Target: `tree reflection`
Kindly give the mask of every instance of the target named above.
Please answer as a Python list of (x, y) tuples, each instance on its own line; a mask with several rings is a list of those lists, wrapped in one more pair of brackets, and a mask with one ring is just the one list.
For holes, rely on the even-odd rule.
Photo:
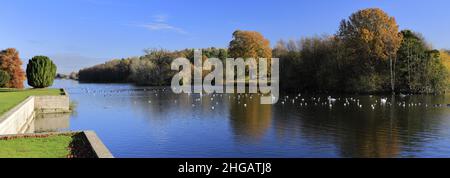
[(272, 122), (272, 105), (260, 105), (260, 96), (256, 94), (250, 95), (249, 93), (247, 96), (243, 94), (240, 95), (236, 94), (231, 96), (230, 103), (230, 123), (233, 130), (233, 134), (238, 142), (239, 141), (251, 142), (260, 140), (271, 126)]
[(442, 103), (449, 102), (439, 97), (431, 96), (417, 96), (404, 99), (395, 98), (391, 98), (392, 101), (411, 103), (428, 103), (429, 107), (421, 106), (414, 106), (406, 107), (395, 105), (382, 107), (378, 106), (374, 109), (367, 107), (371, 103), (380, 98), (376, 97), (363, 96), (361, 100), (362, 105), (367, 106), (362, 108), (354, 107), (346, 107), (337, 105), (332, 108), (325, 106), (304, 107), (300, 108), (291, 106), (276, 106), (274, 123), (277, 135), (281, 138), (299, 136), (304, 139), (309, 143), (316, 144), (322, 142), (327, 142), (336, 146), (338, 156), (345, 157), (409, 157), (408, 153), (415, 152), (419, 152), (426, 149), (429, 138), (435, 139), (439, 132), (438, 128), (441, 126), (449, 112), (446, 108), (434, 108), (430, 106), (434, 103)]

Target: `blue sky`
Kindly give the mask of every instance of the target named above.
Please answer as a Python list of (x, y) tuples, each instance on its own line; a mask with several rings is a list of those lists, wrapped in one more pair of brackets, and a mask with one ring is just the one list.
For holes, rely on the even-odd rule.
[(422, 33), (435, 48), (450, 48), (450, 10), (450, 0), (431, 0), (427, 1), (409, 0), (342, 0), (336, 1), (324, 0), (188, 0), (31, 0), (2, 0), (0, 31), (0, 49), (15, 47), (21, 52), (21, 57), (24, 61), (35, 55), (48, 55), (59, 65), (59, 72), (69, 72), (114, 58), (128, 57), (141, 55), (144, 48), (162, 48), (171, 49), (200, 48), (213, 46), (218, 47), (226, 47), (231, 39), (232, 32), (237, 29), (259, 31), (274, 44), (280, 39), (296, 39), (309, 36), (327, 34), (334, 34), (337, 30), (340, 21), (359, 9), (373, 7), (379, 7), (386, 11), (390, 16), (395, 16), (401, 29), (411, 29)]

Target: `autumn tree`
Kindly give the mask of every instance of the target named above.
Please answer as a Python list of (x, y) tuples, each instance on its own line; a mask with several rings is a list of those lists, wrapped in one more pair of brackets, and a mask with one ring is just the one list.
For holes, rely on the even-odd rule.
[(6, 71), (9, 74), (10, 78), (9, 82), (6, 85), (6, 87), (11, 88), (22, 88), (24, 87), (23, 83), (25, 79), (25, 73), (21, 67), (22, 63), (22, 62), (19, 57), (19, 53), (16, 49), (12, 48), (7, 49), (0, 52), (0, 70)]
[(350, 80), (349, 88), (355, 88), (359, 90), (367, 91), (382, 90), (384, 86), (388, 89), (390, 84), (393, 91), (393, 64), (402, 40), (402, 36), (399, 32), (399, 28), (394, 17), (391, 17), (379, 8), (370, 8), (368, 9), (360, 10), (350, 16), (349, 19), (342, 21), (337, 36), (342, 42), (345, 47), (348, 58), (351, 60), (354, 66), (354, 71), (351, 71), (351, 76), (358, 76), (357, 78)]
[(9, 74), (7, 72), (0, 70), (0, 88), (4, 87), (9, 81), (10, 79)]
[(447, 52), (443, 50), (441, 50), (440, 53), (441, 60), (443, 64), (446, 68), (449, 72), (450, 70), (450, 53)]
[(233, 39), (229, 45), (229, 56), (235, 58), (243, 58), (245, 59), (250, 58), (254, 58), (256, 59), (261, 58), (265, 58), (270, 59), (272, 56), (272, 52), (269, 40), (265, 39), (259, 32), (253, 31), (244, 31), (238, 30), (233, 33)]
[[(450, 74), (450, 53), (449, 51), (441, 50), (440, 53), (441, 60), (443, 65), (444, 65), (446, 71)], [(450, 89), (448, 85), (450, 84), (450, 77), (447, 77), (447, 82), (446, 80), (447, 86), (445, 89), (446, 90)]]
[[(252, 65), (258, 65), (259, 59), (262, 58), (266, 58), (267, 60), (268, 68), (267, 73), (271, 76), (271, 71), (270, 69), (271, 65), (272, 51), (269, 40), (265, 39), (263, 35), (258, 32), (254, 31), (246, 31), (236, 30), (233, 34), (233, 38), (229, 45), (228, 54), (231, 58), (243, 58), (245, 61), (251, 58), (257, 61)], [(250, 68), (256, 68), (256, 66), (247, 66), (246, 69), (246, 74)], [(248, 63), (250, 65), (253, 63)]]

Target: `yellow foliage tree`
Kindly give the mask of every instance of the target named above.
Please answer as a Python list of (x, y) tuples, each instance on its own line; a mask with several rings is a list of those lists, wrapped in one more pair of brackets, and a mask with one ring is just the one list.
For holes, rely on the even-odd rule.
[(250, 58), (254, 58), (256, 59), (261, 58), (265, 58), (270, 59), (272, 56), (272, 51), (269, 40), (265, 39), (259, 32), (253, 31), (244, 31), (238, 30), (233, 33), (233, 39), (229, 45), (229, 53), (230, 57), (237, 58), (243, 58), (245, 59)]
[(342, 20), (338, 34), (338, 35), (348, 48), (349, 47), (354, 53), (359, 55), (360, 59), (368, 57), (371, 60), (387, 60), (395, 55), (401, 44), (402, 36), (399, 32), (399, 28), (394, 17), (391, 17), (379, 8), (370, 8), (368, 9), (360, 10), (350, 16), (348, 20)]
[[(399, 32), (399, 28), (394, 17), (391, 17), (382, 10), (378, 8), (371, 8), (360, 10), (350, 16), (348, 20), (342, 20), (337, 36), (339, 40), (343, 42), (346, 50), (346, 54), (350, 64), (354, 66), (354, 70), (350, 75), (359, 75), (352, 87), (361, 87), (361, 90), (365, 91), (370, 90), (378, 90), (382, 88), (387, 88), (388, 85), (391, 85), (391, 90), (394, 91), (394, 80), (393, 71), (395, 71), (395, 62), (396, 54), (401, 45), (402, 40), (402, 36)], [(360, 83), (366, 83), (366, 85), (361, 85)], [(390, 76), (385, 74), (390, 73)], [(385, 82), (390, 79), (390, 82)]]
[(268, 63), (268, 69), (267, 71), (270, 77), (271, 75), (271, 71), (270, 69), (271, 65), (272, 51), (269, 40), (265, 39), (263, 35), (258, 32), (254, 31), (244, 31), (238, 30), (233, 33), (233, 39), (229, 45), (229, 56), (233, 58), (242, 58), (246, 60), (250, 58), (256, 59), (257, 63), (260, 58), (266, 58)]
[[(442, 64), (443, 64), (448, 72), (449, 74), (450, 72), (450, 55), (447, 51), (441, 50), (440, 52), (440, 56)], [(450, 84), (450, 77), (447, 77), (447, 84)], [(449, 85), (447, 88), (448, 90), (450, 87)]]

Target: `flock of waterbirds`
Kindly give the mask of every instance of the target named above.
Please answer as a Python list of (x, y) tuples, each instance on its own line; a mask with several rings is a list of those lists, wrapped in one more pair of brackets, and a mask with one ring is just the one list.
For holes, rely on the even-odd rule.
[[(299, 93), (295, 95), (286, 95), (279, 97), (277, 105), (285, 106), (289, 105), (301, 108), (310, 107), (325, 107), (332, 109), (337, 106), (345, 108), (368, 108), (374, 110), (378, 107), (384, 107), (397, 106), (401, 108), (422, 107), (428, 108), (429, 107), (450, 107), (450, 105), (444, 104), (430, 104), (417, 101), (417, 102), (410, 101), (406, 99), (409, 96), (401, 94), (396, 97), (390, 99), (386, 97), (377, 97), (370, 95), (366, 98), (364, 102), (362, 101), (364, 96), (342, 97), (325, 96), (303, 95)], [(111, 97), (123, 95), (141, 97), (149, 97), (149, 95), (153, 95), (156, 97), (167, 94), (173, 94), (170, 88), (141, 88), (131, 89), (127, 88), (121, 89), (106, 89), (98, 90), (100, 89), (81, 88), (82, 93), (89, 94), (95, 96)], [(215, 110), (216, 106), (220, 104), (221, 98), (227, 98), (230, 100), (235, 100), (238, 105), (242, 105), (245, 109), (249, 104), (259, 104), (258, 101), (252, 101), (254, 98), (261, 97), (262, 93), (254, 94), (245, 93), (237, 94), (222, 94), (217, 93), (213, 94), (186, 94), (192, 97), (192, 108), (202, 104), (202, 100), (210, 100), (211, 109)], [(148, 104), (152, 104), (152, 100), (148, 98)], [(178, 99), (173, 99), (174, 104), (178, 102)]]
[(292, 104), (296, 104), (301, 107), (310, 106), (325, 106), (331, 109), (337, 106), (341, 106), (345, 108), (355, 107), (360, 108), (364, 108), (366, 107), (374, 110), (378, 107), (384, 107), (397, 106), (402, 108), (421, 107), (426, 107), (424, 108), (433, 107), (439, 107), (450, 106), (450, 105), (438, 104), (430, 104), (418, 101), (417, 102), (411, 101), (406, 100), (407, 95), (400, 94), (396, 99), (389, 99), (386, 97), (376, 97), (372, 95), (367, 96), (370, 98), (365, 98), (365, 101), (363, 102), (362, 96), (354, 97), (335, 97), (329, 96), (325, 97), (309, 96), (303, 97), (299, 94), (293, 97), (288, 95), (284, 96), (281, 100), (281, 105)]

